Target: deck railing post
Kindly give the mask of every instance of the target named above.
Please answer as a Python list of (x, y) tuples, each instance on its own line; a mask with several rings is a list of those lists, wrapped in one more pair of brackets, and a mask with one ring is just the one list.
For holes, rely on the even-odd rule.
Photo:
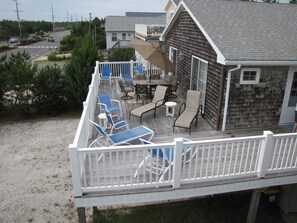
[(260, 178), (264, 178), (266, 173), (271, 155), (272, 146), (273, 134), (271, 131), (264, 131), (263, 134), (264, 138), (265, 137), (262, 143), (261, 149), (260, 151), (258, 165), (257, 169), (258, 177)]
[(173, 188), (180, 188), (181, 170), (182, 159), (183, 141), (181, 138), (176, 138), (174, 139), (175, 143), (174, 153), (173, 170), (173, 180), (172, 184)]
[(72, 177), (74, 193), (74, 197), (78, 197), (82, 196), (82, 188), (80, 175), (80, 171), (78, 153), (76, 145), (70, 144), (68, 150), (69, 150), (71, 169), (72, 173)]
[(130, 73), (133, 79), (133, 77), (134, 63), (134, 61), (132, 60), (130, 60)]

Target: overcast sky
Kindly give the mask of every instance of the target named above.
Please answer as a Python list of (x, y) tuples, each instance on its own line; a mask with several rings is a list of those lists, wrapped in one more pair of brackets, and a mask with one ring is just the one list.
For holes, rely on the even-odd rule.
[[(125, 12), (163, 12), (167, 2), (167, 0), (152, 0), (148, 1), (142, 0), (18, 0), (19, 16), (21, 20), (37, 20), (52, 21), (52, 5), (53, 7), (54, 21), (67, 21), (67, 9), (69, 21), (71, 21), (89, 20), (89, 13), (92, 13), (92, 18), (98, 17), (99, 18), (104, 18), (109, 15), (125, 15)], [(7, 20), (17, 20), (16, 5), (15, 0), (0, 0), (0, 20), (6, 19)]]

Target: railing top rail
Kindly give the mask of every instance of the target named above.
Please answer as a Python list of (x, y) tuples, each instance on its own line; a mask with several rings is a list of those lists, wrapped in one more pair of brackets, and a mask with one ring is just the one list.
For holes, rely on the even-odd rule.
[(157, 148), (166, 147), (174, 147), (175, 143), (157, 143), (159, 144), (155, 144), (141, 145), (143, 144), (135, 145), (117, 146), (104, 147), (100, 147), (82, 148), (78, 148), (77, 152), (87, 152), (85, 153), (92, 152), (110, 152), (128, 150), (128, 149), (130, 150), (142, 148), (154, 148), (159, 147)]
[[(297, 135), (297, 134), (297, 133), (282, 133), (280, 134), (274, 134), (273, 137), (274, 138), (289, 137), (296, 137)], [(294, 134), (295, 134), (296, 134), (295, 136)]]
[(231, 138), (213, 139), (203, 140), (196, 141), (192, 141), (184, 142), (185, 145), (192, 145), (209, 144), (227, 143), (230, 143), (240, 141), (260, 140), (266, 138), (262, 135), (260, 135), (258, 136), (239, 137)]

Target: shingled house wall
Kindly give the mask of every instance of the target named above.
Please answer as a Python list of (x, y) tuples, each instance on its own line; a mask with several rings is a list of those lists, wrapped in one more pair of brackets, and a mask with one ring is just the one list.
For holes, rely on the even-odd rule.
[[(206, 96), (204, 109), (205, 117), (214, 128), (218, 130), (221, 128), (223, 118), (224, 98), (226, 83), (227, 71), (235, 67), (221, 65), (216, 62), (217, 56), (215, 52), (203, 34), (192, 19), (187, 12), (182, 12), (175, 22), (171, 29), (166, 36), (165, 47), (168, 53), (170, 46), (175, 48), (184, 55), (184, 59), (177, 61), (177, 76), (180, 83), (178, 89), (179, 92), (185, 99), (187, 90), (190, 89), (191, 61), (192, 55), (207, 61), (208, 61), (208, 70)], [(260, 83), (253, 85), (242, 85), (239, 83), (240, 77), (240, 70), (232, 73), (232, 78), (230, 92), (230, 98), (228, 108), (227, 124), (226, 127), (228, 129), (261, 127), (277, 125), (279, 122), (284, 94), (286, 85), (287, 76), (289, 67), (278, 67), (276, 66), (266, 67), (253, 66), (253, 68), (261, 68)]]
[(177, 61), (177, 75), (179, 83), (178, 91), (185, 99), (188, 88), (190, 90), (191, 61), (193, 55), (201, 59), (208, 61), (208, 67), (207, 86), (204, 111), (205, 117), (214, 128), (217, 128), (219, 119), (222, 87), (221, 85), (222, 81), (223, 65), (217, 63), (216, 61), (217, 57), (215, 52), (203, 34), (192, 19), (187, 12), (182, 12), (176, 21), (166, 37), (165, 46), (165, 50), (169, 52), (169, 46), (176, 48), (178, 52), (184, 54), (184, 58)]
[[(260, 77), (260, 83), (258, 84), (240, 85), (240, 70), (232, 73), (232, 79), (231, 83), (229, 101), (227, 121), (227, 129), (264, 127), (269, 126), (277, 125), (279, 122), (282, 106), (286, 84), (288, 71), (289, 67), (259, 67), (253, 66), (253, 68), (261, 68)], [(225, 69), (225, 73), (232, 67), (226, 67)], [(223, 116), (223, 110), (221, 115)]]

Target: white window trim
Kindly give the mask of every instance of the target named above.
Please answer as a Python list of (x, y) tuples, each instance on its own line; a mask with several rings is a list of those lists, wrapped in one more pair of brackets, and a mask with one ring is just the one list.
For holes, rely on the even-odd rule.
[[(240, 84), (244, 85), (247, 84), (259, 84), (260, 76), (261, 69), (259, 68), (243, 68), (241, 69), (240, 80)], [(245, 71), (256, 71), (256, 80), (252, 81), (248, 80), (249, 81), (243, 80), (243, 75)]]

